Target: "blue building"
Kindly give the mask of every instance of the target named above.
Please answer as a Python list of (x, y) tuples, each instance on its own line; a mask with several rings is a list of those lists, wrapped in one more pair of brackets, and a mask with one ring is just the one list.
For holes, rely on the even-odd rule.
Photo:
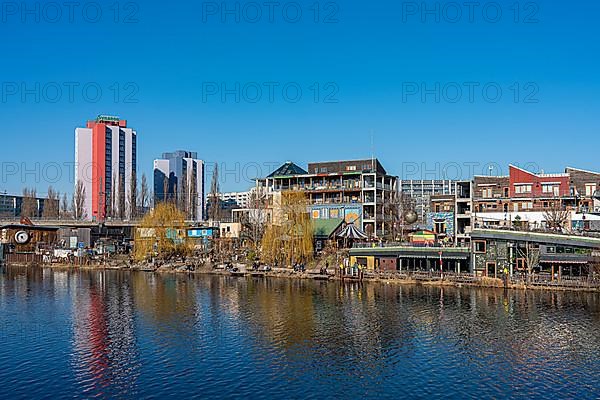
[(161, 202), (170, 201), (175, 203), (181, 210), (185, 212), (188, 219), (194, 221), (201, 221), (204, 219), (205, 201), (204, 175), (205, 171), (204, 165), (204, 161), (198, 159), (197, 152), (179, 151), (168, 153), (163, 153), (162, 158), (154, 161), (154, 186), (155, 202)]

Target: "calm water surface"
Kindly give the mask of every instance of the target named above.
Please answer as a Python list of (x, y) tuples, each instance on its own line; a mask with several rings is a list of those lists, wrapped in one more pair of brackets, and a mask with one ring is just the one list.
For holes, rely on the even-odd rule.
[(379, 397), (400, 398), (600, 398), (600, 296), (594, 294), (505, 292), (501, 290), (432, 288), (394, 285), (322, 283), (309, 281), (150, 274), (114, 271), (72, 272), (43, 269), (5, 269), (0, 276), (0, 398), (44, 397), (191, 398), (345, 398), (354, 399)]

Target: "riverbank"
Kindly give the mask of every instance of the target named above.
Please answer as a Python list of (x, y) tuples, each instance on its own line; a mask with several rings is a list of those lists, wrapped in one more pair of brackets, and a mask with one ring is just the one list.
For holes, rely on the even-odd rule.
[(329, 269), (325, 275), (322, 270), (307, 270), (303, 272), (297, 272), (288, 268), (270, 268), (266, 270), (252, 270), (241, 264), (236, 265), (233, 270), (228, 269), (178, 263), (174, 263), (158, 266), (123, 263), (114, 264), (108, 263), (104, 265), (83, 265), (61, 264), (40, 265), (26, 264), (11, 264), (10, 267), (19, 267), (34, 268), (45, 267), (60, 270), (114, 270), (147, 272), (167, 274), (216, 275), (237, 277), (262, 278), (280, 278), (309, 280), (391, 284), (454, 287), (476, 287), (517, 290), (539, 290), (593, 292), (600, 292), (600, 282), (585, 279), (545, 280), (534, 279), (528, 282), (514, 277), (506, 281), (499, 278), (479, 277), (468, 274), (413, 272), (380, 272), (368, 271), (360, 275), (341, 275), (338, 270)]

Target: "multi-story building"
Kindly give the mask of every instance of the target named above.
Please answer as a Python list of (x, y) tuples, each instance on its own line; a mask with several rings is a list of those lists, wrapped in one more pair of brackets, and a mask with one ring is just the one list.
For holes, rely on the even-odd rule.
[[(24, 200), (23, 196), (0, 194), (0, 219), (12, 219), (22, 217), (22, 212)], [(31, 214), (27, 217), (36, 218), (42, 218), (44, 215), (44, 210), (48, 202), (53, 201), (57, 203), (53, 206), (58, 210), (58, 200), (50, 200), (46, 198), (32, 198)]]
[(455, 215), (456, 199), (454, 194), (449, 194), (445, 195), (434, 195), (430, 196), (430, 210), (427, 214), (425, 228), (432, 231), (438, 235), (438, 238), (447, 238), (448, 241), (453, 241), (455, 236), (455, 231), (454, 227), (455, 221)]
[(239, 207), (245, 209), (250, 207), (251, 199), (253, 195), (256, 191), (256, 188), (252, 188), (248, 191), (242, 192), (231, 192), (219, 193), (219, 197), (221, 201), (226, 202), (232, 201), (236, 203)]
[(454, 216), (455, 244), (459, 246), (470, 246), (470, 234), (472, 230), (472, 216), (473, 202), (472, 198), (473, 188), (473, 181), (459, 181), (455, 183), (455, 205)]
[(108, 214), (117, 217), (130, 218), (135, 205), (131, 198), (133, 185), (136, 181), (137, 165), (137, 131), (127, 127), (127, 121), (116, 117), (100, 115), (93, 121), (88, 121), (85, 128), (75, 128), (75, 176), (76, 184), (82, 184), (85, 190), (84, 211), (86, 218), (97, 221), (104, 221)]
[(593, 214), (600, 210), (600, 197), (597, 189), (600, 185), (600, 173), (591, 172), (567, 167), (564, 173), (547, 174), (530, 172), (512, 165), (509, 168), (509, 175), (496, 177), (476, 176), (473, 182), (473, 224), (477, 227), (511, 227), (517, 225), (535, 229), (555, 228), (559, 225), (568, 228), (585, 228), (584, 223), (599, 218)]
[(268, 196), (282, 191), (293, 190), (305, 192), (309, 205), (311, 217), (315, 219), (343, 219), (348, 223), (354, 223), (372, 237), (383, 237), (391, 230), (392, 218), (389, 214), (391, 208), (398, 206), (392, 203), (397, 197), (397, 177), (389, 175), (377, 159), (308, 163), (308, 171), (291, 162), (287, 162), (267, 177), (257, 181), (258, 190), (264, 191)]
[(204, 161), (198, 159), (197, 152), (180, 151), (168, 153), (163, 153), (162, 158), (154, 160), (154, 187), (155, 201), (160, 202), (167, 201), (171, 201), (178, 205), (186, 214), (188, 219), (195, 221), (204, 221), (205, 201), (204, 172), (205, 174)]
[(418, 219), (417, 223), (422, 224), (426, 223), (428, 213), (432, 211), (430, 207), (431, 203), (431, 197), (438, 195), (450, 195), (454, 194), (455, 186), (455, 182), (451, 180), (431, 180), (422, 179), (418, 180), (399, 180), (398, 186), (401, 195), (409, 197), (413, 202)]

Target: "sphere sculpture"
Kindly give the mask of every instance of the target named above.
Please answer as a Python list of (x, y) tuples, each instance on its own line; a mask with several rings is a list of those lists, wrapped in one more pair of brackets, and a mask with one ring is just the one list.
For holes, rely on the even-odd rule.
[(410, 210), (412, 211), (407, 211), (404, 215), (404, 221), (408, 224), (412, 224), (416, 222), (418, 218), (417, 214), (414, 211)]

